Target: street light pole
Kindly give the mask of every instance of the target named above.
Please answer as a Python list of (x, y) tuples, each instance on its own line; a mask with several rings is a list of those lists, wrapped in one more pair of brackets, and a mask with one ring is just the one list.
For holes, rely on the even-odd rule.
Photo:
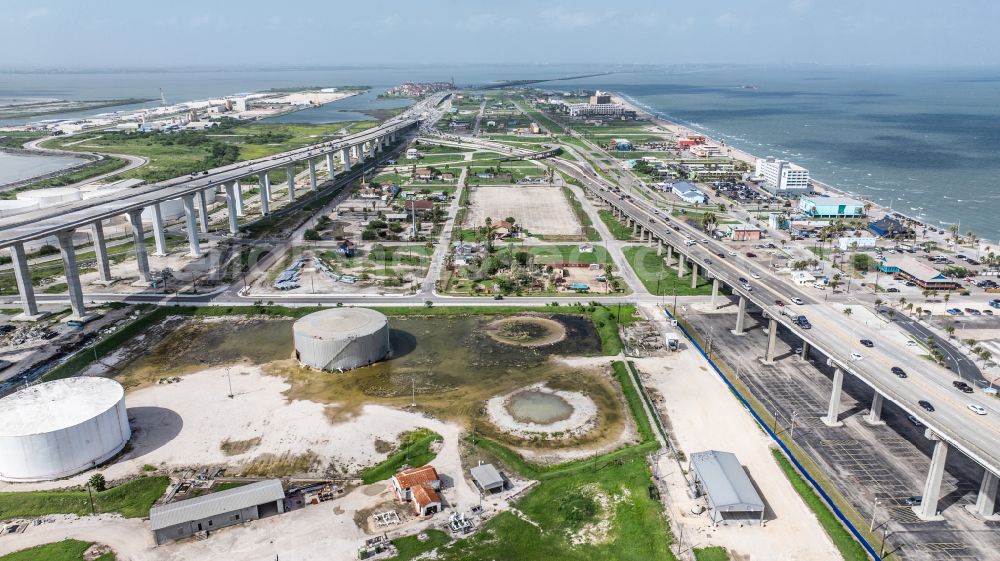
[(874, 502), (872, 517), (870, 527), (870, 533), (873, 532), (874, 528), (877, 510), (880, 498), (876, 498)]

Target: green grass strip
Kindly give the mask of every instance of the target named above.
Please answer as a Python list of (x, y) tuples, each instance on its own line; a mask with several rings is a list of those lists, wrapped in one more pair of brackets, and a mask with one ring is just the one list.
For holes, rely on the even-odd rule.
[[(0, 493), (0, 520), (7, 520), (17, 518), (34, 518), (51, 514), (65, 514), (88, 515), (92, 513), (87, 489), (82, 490), (61, 490)], [(150, 507), (163, 495), (169, 482), (168, 476), (140, 477), (101, 492), (93, 492), (94, 510), (98, 513), (118, 513), (127, 518), (140, 518), (148, 516)]]
[(442, 436), (427, 429), (419, 429), (402, 435), (399, 450), (381, 462), (362, 471), (361, 476), (365, 485), (388, 479), (406, 465), (410, 467), (419, 467), (427, 464), (437, 456), (431, 449), (433, 442), (442, 440)]
[[(69, 539), (61, 541), (38, 546), (1, 556), (0, 561), (84, 561), (84, 553), (94, 544), (90, 542)], [(112, 552), (93, 559), (96, 561), (115, 561), (115, 556)]]

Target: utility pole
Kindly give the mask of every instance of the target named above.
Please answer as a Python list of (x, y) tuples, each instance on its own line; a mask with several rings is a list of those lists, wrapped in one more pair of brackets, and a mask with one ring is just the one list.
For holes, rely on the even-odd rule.
[(229, 388), (229, 392), (228, 396), (231, 400), (234, 396), (234, 394), (232, 389), (231, 374), (231, 370), (228, 366), (226, 369)]
[(92, 492), (92, 487), (89, 482), (87, 486), (92, 515), (97, 513), (96, 512)]

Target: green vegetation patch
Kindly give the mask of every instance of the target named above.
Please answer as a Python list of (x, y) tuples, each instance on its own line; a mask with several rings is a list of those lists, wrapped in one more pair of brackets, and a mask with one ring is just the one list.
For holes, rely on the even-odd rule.
[(402, 537), (392, 540), (393, 545), (397, 548), (397, 554), (389, 559), (392, 561), (407, 561), (415, 558), (423, 554), (446, 544), (452, 540), (445, 532), (438, 530), (431, 529), (424, 532), (427, 537), (426, 541), (420, 541), (416, 535)]
[(696, 288), (691, 288), (689, 275), (682, 278), (677, 276), (676, 267), (666, 265), (664, 256), (657, 256), (655, 248), (643, 246), (631, 246), (623, 249), (624, 254), (630, 265), (645, 287), (654, 295), (677, 295), (681, 296), (700, 295), (711, 295), (712, 281), (699, 276)]
[(719, 546), (712, 546), (714, 547), (697, 548), (693, 549), (696, 561), (729, 561), (730, 557), (726, 548)]
[[(91, 514), (90, 498), (87, 489), (80, 490), (62, 490), (0, 493), (0, 520), (7, 520), (17, 518), (32, 518), (52, 514), (67, 514), (86, 515)], [(93, 492), (94, 512), (99, 513), (118, 513), (127, 518), (140, 518), (148, 516), (150, 507), (163, 495), (169, 482), (168, 476), (139, 477), (101, 492)]]
[(600, 241), (601, 237), (599, 233), (593, 225), (591, 217), (583, 208), (581, 203), (571, 189), (563, 186), (562, 190), (584, 232), (585, 236), (588, 241)]
[(535, 262), (540, 264), (559, 263), (582, 263), (593, 264), (597, 263), (604, 264), (613, 262), (605, 247), (598, 245), (593, 246), (593, 252), (581, 252), (579, 245), (546, 245), (544, 246), (525, 246), (529, 253), (535, 257)]
[(374, 466), (364, 469), (360, 475), (365, 485), (388, 479), (405, 466), (418, 467), (428, 464), (437, 455), (431, 449), (433, 442), (443, 439), (440, 435), (428, 429), (422, 428), (400, 434), (399, 449), (387, 458)]
[(609, 230), (613, 237), (617, 240), (632, 240), (633, 236), (632, 229), (627, 226), (618, 220), (611, 211), (602, 209), (597, 212), (599, 216)]
[[(1, 556), (0, 561), (84, 561), (84, 554), (94, 543), (70, 539), (61, 541), (38, 546)], [(115, 561), (116, 557), (112, 552), (98, 557), (92, 561)]]

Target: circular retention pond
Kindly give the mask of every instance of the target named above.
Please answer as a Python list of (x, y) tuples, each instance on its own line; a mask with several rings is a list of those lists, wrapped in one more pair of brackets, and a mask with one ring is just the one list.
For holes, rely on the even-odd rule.
[(534, 390), (529, 390), (512, 395), (507, 404), (507, 408), (512, 417), (519, 422), (532, 423), (544, 425), (568, 419), (575, 409), (563, 398), (553, 393)]
[(517, 316), (518, 317), (503, 318), (492, 322), (486, 326), (485, 332), (496, 341), (506, 344), (533, 347), (549, 345), (563, 340), (566, 336), (566, 328), (560, 322), (548, 318), (525, 316)]

